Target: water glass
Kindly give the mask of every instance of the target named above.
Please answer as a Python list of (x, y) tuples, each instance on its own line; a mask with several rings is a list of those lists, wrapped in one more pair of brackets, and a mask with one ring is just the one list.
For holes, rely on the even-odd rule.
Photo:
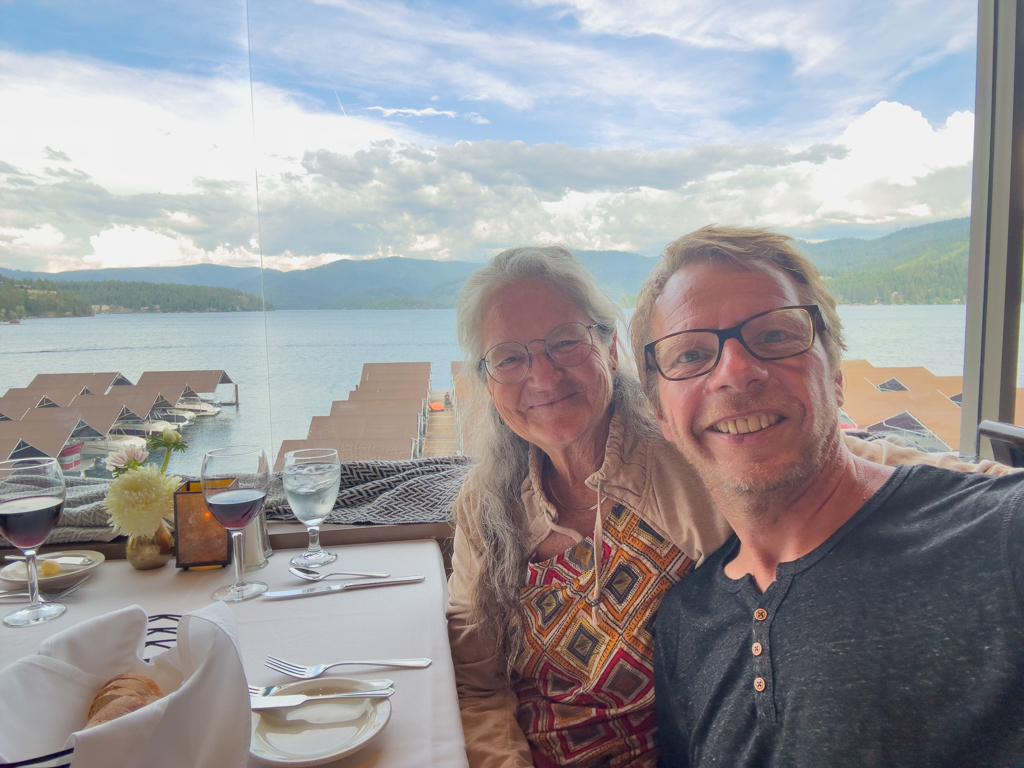
[(49, 621), (63, 614), (67, 609), (63, 604), (42, 602), (39, 596), (36, 563), (36, 550), (46, 539), (59, 519), (65, 500), (65, 483), (63, 474), (57, 460), (50, 458), (32, 458), (0, 462), (0, 532), (24, 553), (29, 593), (29, 605), (7, 615), (3, 621), (9, 627), (24, 627)]
[(338, 555), (322, 549), (319, 542), (319, 527), (333, 508), (337, 498), (340, 485), (340, 464), (338, 452), (332, 449), (303, 449), (286, 453), (282, 479), (285, 495), (296, 518), (307, 526), (309, 537), (308, 549), (302, 554), (290, 559), (293, 566), (318, 567), (334, 562)]
[(260, 582), (245, 582), (243, 573), (243, 556), (242, 539), (243, 531), (263, 508), (269, 486), (269, 466), (263, 450), (258, 446), (235, 446), (207, 452), (203, 461), (200, 478), (202, 491), (208, 508), (214, 516), (231, 534), (235, 575), (235, 583), (215, 591), (212, 598), (226, 602), (238, 602), (258, 596), (268, 589), (268, 584)]

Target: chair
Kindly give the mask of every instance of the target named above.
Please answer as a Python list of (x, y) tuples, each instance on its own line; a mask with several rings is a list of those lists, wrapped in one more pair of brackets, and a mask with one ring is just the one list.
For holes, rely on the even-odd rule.
[(978, 429), (979, 434), (989, 439), (995, 461), (1007, 465), (1018, 467), (1024, 467), (1024, 427), (988, 420), (980, 422)]

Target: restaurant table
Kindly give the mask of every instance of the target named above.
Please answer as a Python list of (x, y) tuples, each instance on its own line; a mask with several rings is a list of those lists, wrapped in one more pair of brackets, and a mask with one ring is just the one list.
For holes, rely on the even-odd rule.
[[(434, 662), (426, 669), (349, 666), (330, 669), (324, 676), (395, 680), (391, 720), (381, 734), (361, 751), (327, 764), (341, 767), (468, 766), (444, 614), (447, 592), (441, 553), (435, 540), (366, 544), (328, 548), (338, 554), (338, 560), (322, 571), (385, 571), (394, 576), (424, 574), (424, 582), (290, 599), (255, 599), (230, 605), (238, 626), (243, 666), (250, 684), (263, 685), (290, 682), (294, 680), (263, 666), (268, 653), (303, 665), (346, 660), (428, 657)], [(234, 580), (232, 568), (201, 571), (176, 569), (172, 562), (157, 570), (136, 571), (125, 561), (107, 561), (98, 567), (79, 590), (63, 600), (69, 610), (58, 619), (32, 627), (16, 629), (0, 625), (0, 668), (37, 651), (42, 640), (89, 618), (137, 603), (149, 614), (184, 614), (211, 603), (213, 590)], [(300, 550), (278, 550), (263, 570), (246, 572), (246, 580), (264, 581), (274, 590), (311, 585), (288, 573), (289, 561)], [(0, 604), (0, 616), (14, 610), (18, 604)], [(344, 580), (336, 576), (321, 583), (338, 584)], [(249, 766), (266, 765), (250, 757)]]

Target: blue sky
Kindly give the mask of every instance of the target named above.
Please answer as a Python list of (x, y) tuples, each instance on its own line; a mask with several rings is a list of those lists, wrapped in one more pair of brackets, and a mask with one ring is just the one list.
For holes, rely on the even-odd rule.
[(938, 0), (834, 2), (543, 0), (486, 3), (257, 0), (245, 2), (0, 2), (0, 100), (20, 119), (0, 122), (0, 266), (51, 271), (92, 267), (209, 262), (300, 269), (340, 258), (409, 257), (479, 260), (504, 247), (537, 241), (656, 254), (669, 240), (708, 222), (772, 226), (799, 237), (872, 236), (915, 224), (969, 215), (976, 3)]

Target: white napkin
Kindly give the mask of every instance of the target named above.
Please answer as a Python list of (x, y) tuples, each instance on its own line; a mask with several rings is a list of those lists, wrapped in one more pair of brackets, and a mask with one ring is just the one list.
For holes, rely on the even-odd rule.
[[(21, 659), (0, 672), (0, 762), (25, 760), (74, 747), (72, 768), (176, 768), (180, 766), (234, 767), (247, 764), (251, 722), (246, 681), (239, 655), (236, 624), (229, 608), (220, 602), (183, 616), (178, 626), (176, 646), (148, 663), (142, 660), (148, 617), (137, 605), (82, 622), (43, 641), (38, 654)], [(93, 697), (108, 680), (129, 670), (151, 676), (167, 695), (150, 706), (82, 732)]]

